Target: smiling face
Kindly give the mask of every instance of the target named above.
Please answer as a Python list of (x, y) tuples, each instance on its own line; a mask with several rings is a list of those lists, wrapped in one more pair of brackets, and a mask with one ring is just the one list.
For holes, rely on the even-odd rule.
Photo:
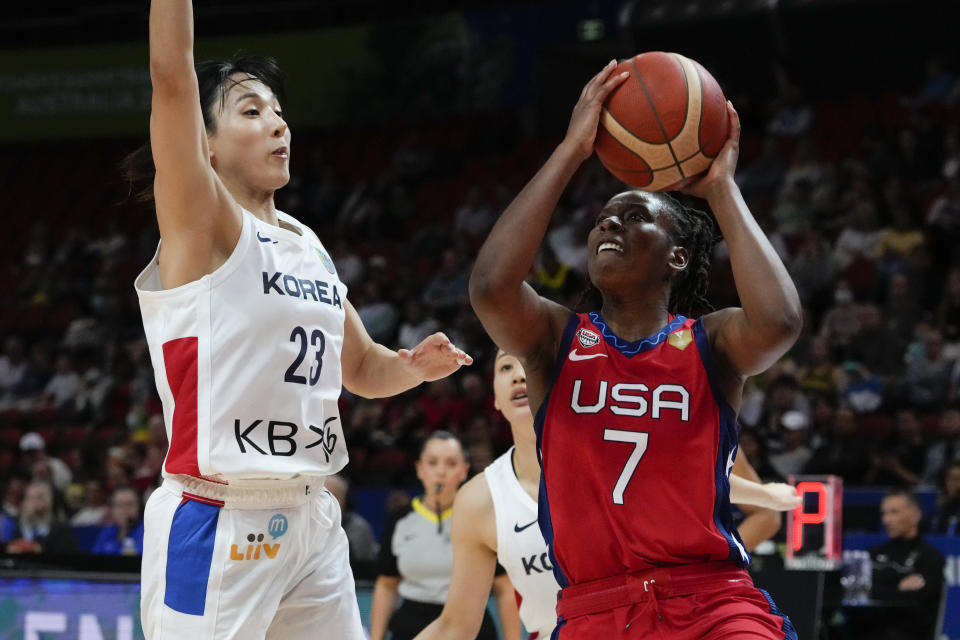
[(289, 157), (291, 136), (276, 96), (263, 82), (245, 74), (233, 74), (228, 81), (226, 93), (217, 113), (214, 131), (207, 133), (213, 167), (228, 186), (238, 184), (252, 190), (272, 192), (286, 185), (290, 178)]
[(676, 227), (669, 204), (655, 193), (641, 191), (628, 191), (615, 196), (604, 206), (588, 236), (588, 271), (591, 282), (603, 292), (623, 286), (642, 289), (650, 285), (661, 286), (668, 283), (673, 274), (686, 268), (688, 260), (687, 250), (675, 244)]

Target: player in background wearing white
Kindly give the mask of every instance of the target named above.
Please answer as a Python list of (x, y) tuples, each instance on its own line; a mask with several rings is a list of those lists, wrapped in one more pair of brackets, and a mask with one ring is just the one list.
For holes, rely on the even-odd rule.
[[(495, 406), (510, 424), (514, 446), (460, 488), (454, 503), (452, 529), (454, 564), (447, 601), (440, 616), (417, 636), (415, 640), (470, 640), (476, 637), (486, 605), (497, 561), (504, 567), (517, 592), (520, 618), (532, 639), (544, 640), (550, 637), (556, 623), (556, 603), (559, 587), (555, 579), (544, 539), (537, 524), (540, 475), (533, 418), (527, 401), (525, 372), (518, 358), (499, 350), (495, 358), (493, 383)], [(758, 526), (748, 528), (749, 536), (744, 538), (745, 546), (751, 549), (777, 531), (781, 511), (794, 509), (801, 501), (792, 486), (781, 483), (761, 484), (748, 479), (757, 475), (743, 457), (738, 456), (731, 475), (731, 502), (758, 506), (763, 514), (751, 508), (744, 510), (763, 517)], [(771, 529), (766, 513), (774, 513), (776, 525)]]
[(394, 395), (426, 381), (442, 377), (473, 361), (441, 334), (433, 334), (413, 349), (394, 352), (372, 341), (349, 302), (332, 260), (313, 231), (274, 207), (274, 193), (289, 181), (290, 132), (281, 110), (282, 82), (273, 61), (249, 58), (193, 67), (193, 7), (189, 0), (154, 0), (150, 8), (151, 140), (153, 192), (162, 246), (136, 283), (170, 446), (164, 465), (164, 481), (146, 505), (141, 610), (143, 628), (147, 639), (201, 640), (323, 637), (350, 640), (364, 639), (338, 504), (323, 487), (323, 478), (340, 470), (348, 460), (336, 403), (342, 387), (367, 398)]

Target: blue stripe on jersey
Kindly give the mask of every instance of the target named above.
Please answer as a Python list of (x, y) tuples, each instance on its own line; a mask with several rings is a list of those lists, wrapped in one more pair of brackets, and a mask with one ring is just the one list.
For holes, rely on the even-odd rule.
[(173, 610), (186, 614), (202, 616), (204, 612), (207, 586), (213, 554), (218, 519), (221, 507), (185, 499), (177, 508), (171, 524), (166, 566), (166, 587), (163, 602)]
[(768, 592), (763, 589), (757, 588), (769, 603), (770, 609), (770, 613), (778, 617), (782, 618), (783, 622), (781, 629), (784, 633), (784, 640), (798, 640), (798, 634), (790, 619), (779, 609)]
[(736, 415), (723, 393), (716, 378), (709, 341), (701, 317), (695, 321), (692, 328), (699, 353), (708, 378), (715, 401), (718, 407), (720, 420), (718, 449), (715, 470), (715, 483), (716, 493), (714, 511), (714, 521), (720, 533), (726, 538), (730, 553), (728, 558), (734, 561), (740, 566), (749, 566), (751, 561), (734, 524), (729, 497), (729, 476), (738, 446)]
[[(555, 385), (565, 361), (577, 327), (580, 319), (576, 314), (572, 314), (563, 333), (548, 385), (548, 390), (535, 416), (534, 427), (537, 439), (537, 450), (538, 460), (543, 468), (541, 451), (543, 434), (545, 426), (545, 418), (551, 395), (550, 391)], [(554, 536), (552, 522), (549, 510), (549, 501), (545, 478), (545, 474), (541, 473), (538, 498), (538, 521), (540, 529), (548, 548), (548, 552), (557, 582), (562, 587), (567, 587), (570, 583), (562, 571), (554, 554), (553, 544)]]
[(609, 344), (620, 351), (627, 358), (649, 350), (657, 346), (667, 339), (668, 335), (683, 325), (687, 318), (680, 315), (675, 316), (668, 324), (652, 335), (633, 342), (626, 341), (616, 335), (609, 328), (598, 312), (589, 312), (589, 318), (600, 330), (602, 335)]

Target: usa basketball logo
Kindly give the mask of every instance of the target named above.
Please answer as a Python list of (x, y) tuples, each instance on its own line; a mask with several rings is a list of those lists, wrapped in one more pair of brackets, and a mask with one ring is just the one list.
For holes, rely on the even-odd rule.
[(319, 257), (321, 262), (325, 268), (331, 275), (335, 274), (335, 268), (333, 263), (330, 257), (322, 250), (318, 248), (314, 247), (315, 250)]
[(581, 328), (577, 333), (577, 338), (582, 347), (589, 348), (597, 345), (600, 341), (600, 336), (597, 334), (587, 329)]

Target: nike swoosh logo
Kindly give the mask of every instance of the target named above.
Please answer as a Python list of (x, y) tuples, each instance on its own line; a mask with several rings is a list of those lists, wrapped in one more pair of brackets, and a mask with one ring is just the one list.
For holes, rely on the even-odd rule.
[(275, 244), (279, 241), (272, 240), (271, 238), (262, 236), (258, 230), (257, 232), (257, 238), (260, 242), (265, 243), (271, 242)]
[(515, 523), (514, 531), (519, 533), (530, 527), (539, 521), (535, 519), (535, 520), (527, 524), (522, 526), (521, 527), (519, 523)]
[(569, 359), (572, 361), (578, 361), (587, 360), (600, 357), (608, 357), (608, 355), (603, 353), (589, 354), (579, 354), (575, 348), (574, 350), (569, 353)]

